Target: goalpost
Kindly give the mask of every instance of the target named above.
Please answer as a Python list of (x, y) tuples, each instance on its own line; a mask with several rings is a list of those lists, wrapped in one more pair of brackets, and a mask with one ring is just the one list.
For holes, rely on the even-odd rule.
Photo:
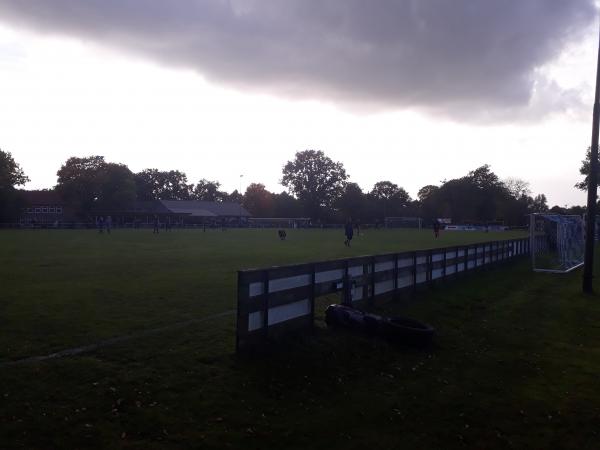
[(530, 215), (530, 245), (533, 270), (537, 272), (567, 273), (583, 265), (584, 259), (584, 223), (581, 216), (573, 215), (545, 214), (537, 213)]
[(418, 217), (385, 217), (385, 228), (415, 228), (422, 229), (422, 219)]

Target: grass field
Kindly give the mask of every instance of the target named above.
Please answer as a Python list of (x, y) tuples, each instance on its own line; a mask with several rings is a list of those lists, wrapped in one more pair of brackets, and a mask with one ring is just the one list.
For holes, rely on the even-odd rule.
[[(434, 348), (424, 351), (398, 348), (372, 338), (328, 330), (319, 319), (314, 335), (294, 340), (268, 354), (251, 358), (234, 356), (234, 315), (228, 315), (134, 339), (79, 356), (0, 368), (0, 448), (363, 448), (368, 445), (390, 448), (597, 448), (600, 444), (600, 298), (579, 295), (580, 271), (563, 276), (531, 273), (527, 260), (448, 282), (407, 301), (385, 303), (376, 309), (382, 312), (407, 314), (433, 324), (439, 331)], [(149, 231), (118, 231), (109, 236), (89, 231), (1, 232), (0, 361), (25, 358), (231, 310), (235, 304), (236, 269), (434, 247), (515, 236), (507, 234), (445, 233), (436, 242), (429, 231), (369, 231), (348, 250), (339, 231), (292, 231), (287, 242), (277, 241), (275, 231), (175, 231), (154, 236)]]

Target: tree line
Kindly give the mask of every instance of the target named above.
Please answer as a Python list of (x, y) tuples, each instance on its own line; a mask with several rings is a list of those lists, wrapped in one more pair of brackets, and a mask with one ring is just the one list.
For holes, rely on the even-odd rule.
[[(168, 200), (197, 200), (241, 203), (254, 217), (305, 217), (324, 222), (341, 222), (350, 218), (366, 223), (381, 221), (386, 217), (420, 217), (426, 220), (437, 218), (450, 218), (456, 223), (476, 223), (501, 221), (508, 225), (525, 225), (527, 214), (534, 212), (583, 213), (583, 207), (563, 208), (556, 206), (549, 208), (545, 194), (532, 196), (528, 182), (516, 178), (500, 179), (487, 164), (474, 169), (462, 177), (424, 186), (419, 191), (416, 199), (412, 199), (404, 188), (389, 180), (377, 181), (368, 192), (350, 180), (342, 163), (334, 161), (319, 150), (304, 150), (296, 153), (294, 159), (283, 165), (281, 183), (287, 189), (278, 193), (268, 191), (263, 183), (256, 182), (250, 183), (244, 193), (223, 191), (218, 181), (203, 179), (190, 184), (184, 171), (147, 169), (134, 173), (124, 164), (107, 162), (103, 156), (71, 157), (58, 169), (55, 189), (70, 206), (82, 217), (93, 215), (94, 211), (126, 211), (137, 201)], [(17, 187), (30, 181), (10, 153), (0, 150), (0, 221), (10, 220), (22, 205)], [(581, 174), (587, 175), (589, 159), (582, 164)], [(577, 185), (585, 190), (585, 180)]]

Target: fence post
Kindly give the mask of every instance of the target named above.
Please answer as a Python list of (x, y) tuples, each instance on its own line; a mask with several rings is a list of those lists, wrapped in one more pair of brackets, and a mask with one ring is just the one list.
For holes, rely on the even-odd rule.
[(311, 263), (310, 268), (311, 276), (309, 296), (310, 306), (310, 317), (311, 327), (314, 328), (314, 324), (315, 302), (315, 282), (316, 274), (315, 265)]
[(351, 300), (351, 295), (349, 275), (349, 263), (346, 258), (345, 263), (343, 279), (343, 293), (342, 291), (343, 298), (342, 303), (347, 306), (351, 306), (352, 301)]
[(458, 261), (459, 255), (459, 251), (458, 247), (455, 247), (454, 251), (455, 253), (455, 269), (454, 273), (455, 277), (456, 278), (458, 274), (459, 263)]
[(394, 299), (398, 298), (397, 297), (398, 285), (398, 276), (399, 272), (398, 265), (398, 254), (394, 254)]
[(413, 276), (413, 292), (416, 292), (417, 280), (417, 255), (416, 251), (414, 252), (413, 253), (413, 268), (412, 272)]
[(362, 299), (365, 300), (369, 298), (370, 292), (369, 294), (370, 288), (370, 266), (368, 263), (364, 263), (364, 260), (362, 265), (363, 269), (363, 273), (362, 294)]
[(486, 243), (483, 244), (482, 261), (482, 266), (486, 267), (485, 266), (486, 262), (486, 247), (487, 247)]
[(375, 294), (375, 257), (373, 256), (370, 263), (371, 269), (371, 281), (370, 279), (371, 285), (371, 294), (369, 298), (369, 302), (371, 306), (372, 305), (374, 300)]
[(447, 249), (444, 249), (443, 252), (443, 278), (445, 279), (447, 275)]
[(264, 336), (268, 338), (268, 330), (269, 324), (268, 326), (269, 312), (269, 273), (267, 269), (263, 273), (263, 326)]
[(432, 250), (428, 250), (426, 258), (427, 267), (427, 271), (426, 280), (428, 285), (432, 284), (433, 267), (432, 269)]
[(242, 284), (241, 282), (242, 278), (241, 271), (238, 271), (237, 282), (237, 303), (236, 326), (236, 331), (235, 344), (236, 352), (239, 352), (239, 344), (240, 346), (239, 339), (240, 329), (241, 325), (240, 316), (242, 297), (244, 297), (244, 293), (242, 289)]

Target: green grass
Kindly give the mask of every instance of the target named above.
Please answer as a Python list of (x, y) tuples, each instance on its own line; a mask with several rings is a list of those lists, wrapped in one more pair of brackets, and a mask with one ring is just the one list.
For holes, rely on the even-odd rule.
[(369, 231), (355, 240), (351, 249), (344, 247), (342, 231), (290, 231), (289, 240), (282, 242), (277, 239), (276, 230), (176, 231), (154, 235), (149, 230), (117, 231), (110, 235), (89, 231), (39, 231), (0, 232), (0, 272), (4, 281), (0, 313), (4, 332), (0, 336), (0, 360), (42, 354), (68, 347), (86, 344), (114, 336), (161, 326), (232, 309), (236, 304), (236, 271), (240, 269), (343, 257), (459, 244), (508, 237), (508, 234), (491, 234), (447, 233), (435, 241), (431, 232), (407, 231)]
[[(141, 338), (78, 357), (0, 368), (0, 448), (344, 448), (598, 448), (600, 440), (600, 298), (580, 295), (580, 271), (564, 275), (534, 274), (525, 260), (441, 284), (410, 299), (382, 304), (375, 310), (391, 314), (404, 314), (429, 322), (438, 330), (435, 347), (425, 351), (397, 347), (376, 339), (327, 329), (319, 317), (315, 334), (283, 343), (279, 348), (260, 356), (240, 357), (233, 355), (233, 315)], [(235, 269), (449, 245), (499, 238), (491, 234), (445, 233), (437, 242), (426, 232), (371, 231), (358, 238), (351, 249), (344, 248), (339, 232), (306, 231), (290, 232), (288, 242), (278, 242), (274, 231), (178, 232), (153, 236), (146, 231), (116, 232), (110, 236), (86, 232), (0, 232), (0, 271), (2, 278), (0, 360), (30, 356), (231, 309), (235, 306)]]

